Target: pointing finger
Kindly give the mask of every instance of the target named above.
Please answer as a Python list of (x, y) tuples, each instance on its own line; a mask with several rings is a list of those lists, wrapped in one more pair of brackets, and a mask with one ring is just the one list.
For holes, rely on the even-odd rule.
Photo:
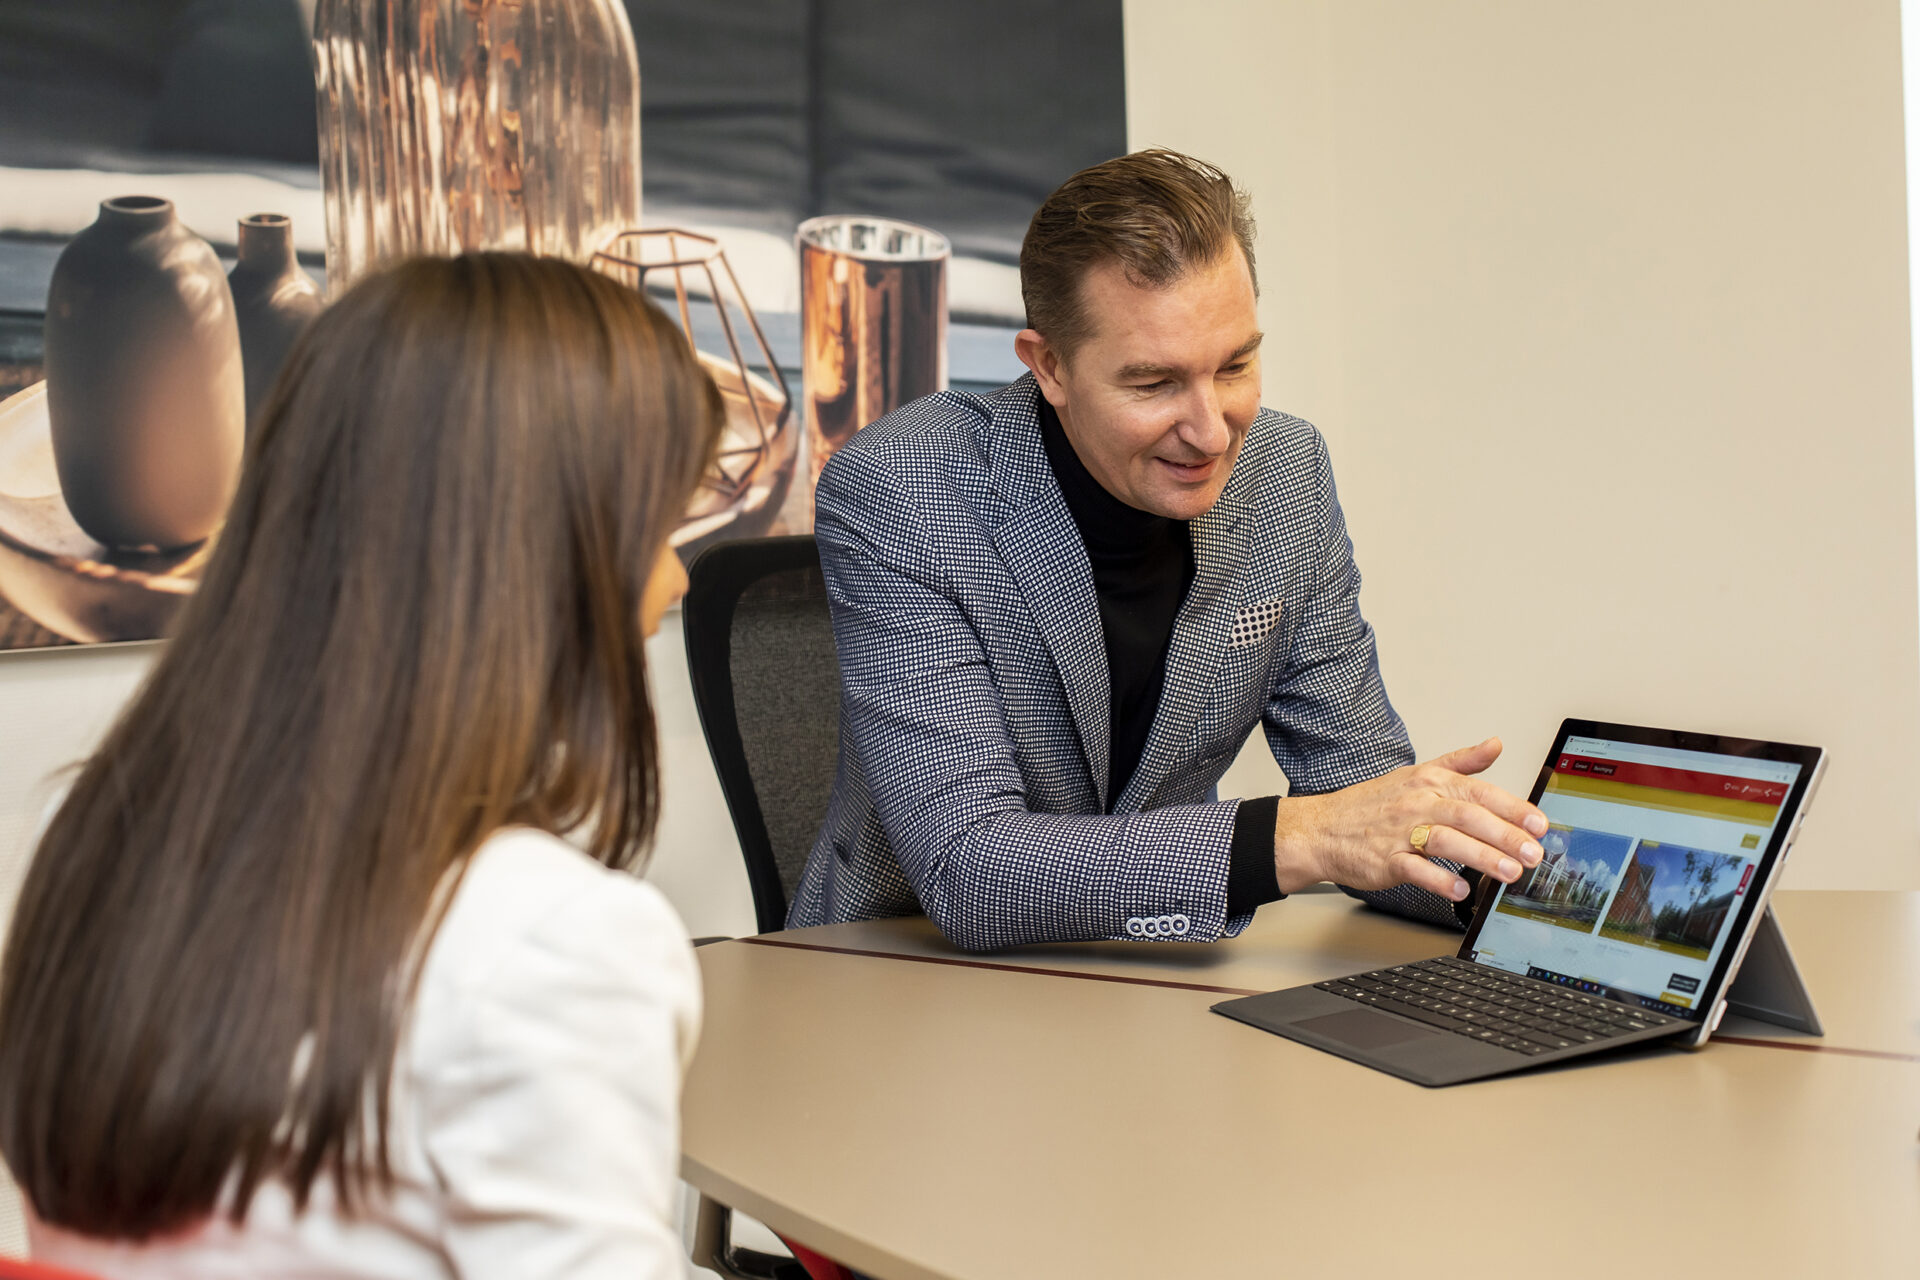
[(1533, 805), (1491, 783), (1478, 779), (1465, 779), (1456, 794), (1537, 838), (1545, 835), (1549, 824), (1545, 815)]

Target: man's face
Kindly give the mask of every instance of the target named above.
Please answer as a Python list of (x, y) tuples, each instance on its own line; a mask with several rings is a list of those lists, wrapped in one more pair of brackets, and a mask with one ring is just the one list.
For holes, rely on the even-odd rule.
[(1196, 519), (1215, 504), (1226, 484), (1244, 436), (1259, 409), (1261, 390), (1255, 291), (1243, 255), (1235, 244), (1211, 266), (1192, 269), (1163, 289), (1133, 285), (1119, 264), (1101, 263), (1090, 270), (1079, 286), (1091, 332), (1065, 361), (1033, 330), (1023, 330), (1016, 343), (1088, 471), (1114, 496), (1137, 509), (1180, 520)]

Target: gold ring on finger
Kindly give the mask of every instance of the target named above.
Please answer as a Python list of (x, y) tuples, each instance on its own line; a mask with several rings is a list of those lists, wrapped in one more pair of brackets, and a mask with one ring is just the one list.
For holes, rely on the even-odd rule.
[(1425, 855), (1432, 828), (1427, 823), (1413, 827), (1408, 837), (1408, 841), (1413, 851)]

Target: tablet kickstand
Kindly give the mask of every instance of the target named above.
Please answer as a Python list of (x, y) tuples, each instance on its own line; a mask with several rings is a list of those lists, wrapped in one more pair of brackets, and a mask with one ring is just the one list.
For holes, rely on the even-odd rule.
[(1729, 1012), (1816, 1035), (1825, 1033), (1770, 904), (1754, 933), (1737, 976), (1730, 985), (1726, 997)]

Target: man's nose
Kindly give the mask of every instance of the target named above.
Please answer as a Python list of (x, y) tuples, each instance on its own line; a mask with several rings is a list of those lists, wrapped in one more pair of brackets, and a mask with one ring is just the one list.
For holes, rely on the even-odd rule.
[(1232, 434), (1224, 414), (1217, 389), (1209, 379), (1197, 385), (1179, 429), (1179, 435), (1185, 443), (1209, 456), (1221, 456), (1231, 444)]

